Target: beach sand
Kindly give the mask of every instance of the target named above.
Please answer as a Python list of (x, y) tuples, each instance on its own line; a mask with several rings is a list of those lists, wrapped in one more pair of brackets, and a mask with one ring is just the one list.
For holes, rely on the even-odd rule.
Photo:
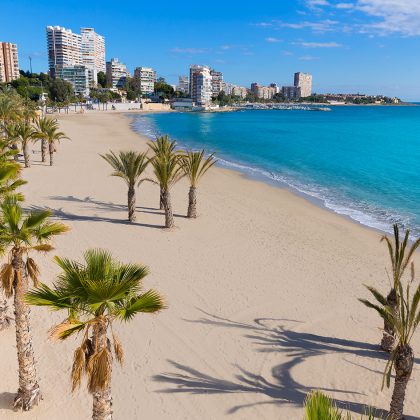
[[(158, 186), (143, 182), (137, 193), (137, 221), (133, 226), (126, 223), (126, 186), (120, 179), (109, 176), (110, 167), (97, 155), (111, 150), (146, 149), (145, 139), (130, 130), (130, 118), (119, 114), (99, 113), (60, 116), (61, 129), (72, 139), (59, 145), (54, 168), (40, 163), (39, 145), (34, 146), (33, 167), (23, 172), (29, 183), (23, 190), (29, 207), (54, 209), (57, 217), (71, 227), (71, 231), (55, 241), (56, 251), (51, 255), (38, 255), (44, 282), (51, 283), (59, 270), (52, 260), (53, 254), (78, 259), (86, 248), (99, 247), (112, 251), (120, 260), (145, 263), (152, 272), (145, 280), (145, 288), (156, 287), (165, 297), (169, 308), (159, 314), (138, 316), (131, 324), (115, 325), (125, 349), (126, 360), (123, 368), (114, 365), (112, 388), (114, 399), (114, 419), (141, 419), (302, 419), (304, 398), (311, 389), (321, 389), (359, 413), (366, 403), (385, 410), (389, 407), (390, 390), (381, 391), (382, 374), (386, 361), (384, 354), (377, 351), (381, 322), (378, 316), (357, 301), (357, 297), (369, 297), (363, 283), (376, 286), (386, 293), (389, 285), (385, 268), (388, 264), (387, 249), (379, 242), (380, 234), (316, 206), (288, 191), (250, 180), (235, 172), (217, 168), (208, 173), (199, 186), (199, 219), (186, 220), (188, 184), (184, 179), (172, 191), (176, 228), (171, 231), (163, 230), (164, 216), (158, 209)], [(41, 308), (32, 308), (32, 320), (35, 350), (44, 401), (30, 413), (15, 413), (10, 408), (18, 385), (14, 327), (2, 333), (0, 419), (91, 419), (91, 398), (84, 387), (71, 395), (69, 379), (73, 353), (80, 338), (61, 343), (47, 340), (48, 329), (66, 315)], [(420, 370), (416, 362), (406, 399), (407, 419), (419, 418)], [(418, 333), (413, 342), (415, 351), (420, 349), (420, 341)]]

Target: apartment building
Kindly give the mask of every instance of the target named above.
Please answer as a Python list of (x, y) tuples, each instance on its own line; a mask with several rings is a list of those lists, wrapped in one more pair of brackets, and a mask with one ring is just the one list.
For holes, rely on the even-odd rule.
[(83, 65), (77, 65), (73, 66), (70, 66), (57, 69), (56, 77), (63, 80), (70, 82), (73, 86), (75, 93), (86, 97), (89, 95), (90, 81), (91, 83), (89, 69)]
[(106, 72), (105, 51), (105, 42), (104, 37), (96, 33), (93, 28), (81, 28), (81, 63), (87, 67), (91, 73), (90, 77), (96, 82), (97, 80), (97, 72)]
[(312, 95), (312, 75), (306, 73), (298, 72), (294, 74), (294, 86), (300, 88), (300, 94), (302, 98), (308, 97)]
[(232, 97), (233, 96), (241, 97), (243, 100), (248, 94), (248, 89), (244, 87), (234, 85), (232, 88), (231, 93)]
[(262, 86), (257, 83), (252, 83), (251, 86), (251, 92), (255, 94), (255, 96), (259, 99), (272, 99), (273, 97), (277, 92), (275, 87), (269, 86)]
[(211, 82), (212, 88), (212, 94), (213, 96), (217, 96), (223, 89), (223, 76), (222, 72), (217, 71), (211, 68), (210, 72), (212, 80)]
[(19, 73), (18, 50), (16, 44), (5, 42), (0, 42), (0, 82), (7, 83), (19, 78), (20, 74)]
[(187, 94), (189, 93), (189, 77), (187, 76), (179, 76), (178, 80), (178, 84), (176, 88), (177, 91)]
[(118, 58), (111, 58), (111, 60), (106, 63), (106, 75), (107, 83), (110, 87), (115, 88), (122, 88), (126, 83), (127, 78), (129, 75), (127, 71), (125, 63), (120, 62)]
[(212, 87), (212, 77), (210, 68), (208, 66), (194, 65), (190, 65), (190, 95), (193, 102), (195, 106), (206, 108), (210, 106), (213, 92)]
[(301, 87), (293, 86), (283, 86), (282, 89), (282, 94), (286, 99), (291, 100), (298, 100), (302, 97), (301, 92)]
[(136, 88), (143, 94), (149, 95), (154, 93), (154, 87), (156, 80), (156, 71), (149, 67), (137, 67), (134, 72), (134, 77)]
[(66, 67), (70, 67), (78, 65), (82, 65), (81, 48), (81, 35), (72, 32), (72, 30), (57, 26), (49, 26), (46, 28), (47, 36), (48, 60), (50, 77), (56, 78), (58, 71)]

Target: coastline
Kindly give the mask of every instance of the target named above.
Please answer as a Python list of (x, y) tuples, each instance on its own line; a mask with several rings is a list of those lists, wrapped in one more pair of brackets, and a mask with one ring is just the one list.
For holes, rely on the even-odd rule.
[[(161, 229), (164, 217), (158, 209), (158, 188), (144, 182), (137, 192), (137, 224), (126, 224), (126, 187), (121, 180), (109, 177), (110, 167), (97, 155), (111, 150), (146, 150), (146, 138), (133, 131), (124, 113), (99, 112), (94, 114), (58, 116), (61, 128), (71, 139), (58, 147), (55, 167), (40, 164), (38, 152), (33, 155), (34, 166), (23, 173), (29, 184), (23, 190), (31, 206), (54, 209), (57, 218), (71, 226), (71, 231), (56, 241), (57, 255), (78, 258), (87, 247), (109, 248), (120, 260), (147, 263), (152, 273), (145, 279), (145, 287), (155, 287), (167, 298), (168, 308), (156, 317), (141, 317), (123, 328), (116, 327), (125, 349), (126, 363), (122, 368), (114, 367), (113, 388), (116, 420), (142, 416), (160, 420), (192, 418), (207, 420), (226, 418), (244, 420), (282, 418), (301, 419), (303, 399), (312, 388), (322, 389), (356, 412), (361, 412), (366, 403), (381, 409), (388, 408), (390, 390), (380, 391), (382, 373), (386, 362), (377, 350), (381, 321), (356, 300), (366, 295), (363, 284), (368, 283), (382, 290), (389, 286), (386, 273), (387, 253), (378, 233), (310, 202), (287, 190), (248, 178), (233, 170), (217, 167), (202, 179), (198, 194), (199, 218), (191, 221), (185, 218), (188, 185), (185, 179), (175, 185), (172, 195), (177, 228), (169, 232)], [(6, 407), (17, 387), (13, 351), (13, 331), (4, 332), (4, 356), (0, 363), (6, 385), (0, 398), (0, 417), (8, 419), (33, 416), (40, 420), (52, 418), (89, 418), (91, 400), (84, 388), (71, 395), (68, 376), (76, 341), (57, 343), (47, 341), (47, 331), (60, 315), (39, 308), (32, 308), (34, 347), (38, 358), (44, 400), (31, 414), (11, 412)], [(418, 415), (419, 381), (412, 380), (406, 398), (407, 417)], [(51, 283), (58, 271), (50, 256), (39, 256), (43, 281)], [(420, 341), (417, 335), (412, 346), (419, 349)], [(413, 377), (419, 376), (419, 369), (416, 363)]]

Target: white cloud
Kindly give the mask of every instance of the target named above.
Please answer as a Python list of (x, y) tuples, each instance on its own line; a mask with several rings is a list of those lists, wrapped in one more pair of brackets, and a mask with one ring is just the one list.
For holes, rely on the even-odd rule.
[(340, 22), (333, 20), (326, 19), (328, 20), (322, 20), (317, 22), (311, 21), (305, 21), (297, 23), (289, 23), (279, 22), (278, 25), (282, 27), (294, 29), (311, 29), (312, 31), (321, 33), (324, 32), (333, 31)]
[(299, 60), (304, 61), (310, 61), (317, 60), (320, 58), (318, 57), (317, 57), (309, 55), (307, 55), (299, 57)]
[(334, 42), (302, 42), (304, 41), (295, 43), (293, 44), (298, 45), (308, 48), (339, 48), (343, 46), (344, 45)]
[(269, 37), (264, 40), (267, 42), (272, 43), (276, 43), (281, 42), (281, 40), (277, 38), (273, 37)]
[(208, 51), (208, 49), (202, 48), (182, 48), (176, 47), (172, 49), (171, 48), (170, 52), (178, 54), (200, 54), (204, 53)]

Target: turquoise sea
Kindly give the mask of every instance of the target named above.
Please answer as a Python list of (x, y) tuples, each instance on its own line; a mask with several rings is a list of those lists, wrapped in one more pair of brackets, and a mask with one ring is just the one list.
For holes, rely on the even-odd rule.
[(152, 137), (166, 133), (178, 141), (180, 147), (195, 149), (204, 148), (209, 151), (216, 152), (221, 165), (240, 170), (250, 175), (291, 189), (302, 194), (333, 211), (347, 216), (365, 225), (389, 232), (392, 224), (396, 222), (411, 229), (414, 237), (420, 235), (420, 107), (371, 107), (356, 106), (352, 107), (332, 107), (332, 112), (316, 112), (296, 110), (253, 110), (228, 113), (174, 113), (133, 116), (133, 129)]

